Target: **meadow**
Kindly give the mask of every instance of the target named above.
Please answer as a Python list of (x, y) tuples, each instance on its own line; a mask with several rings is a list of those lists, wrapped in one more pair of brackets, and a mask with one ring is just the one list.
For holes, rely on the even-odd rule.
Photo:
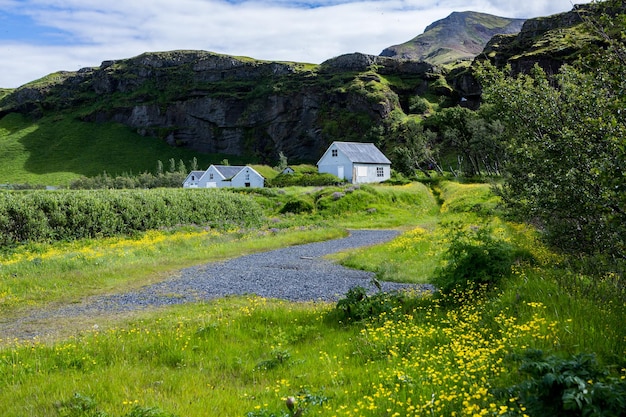
[(488, 184), (462, 184), (445, 180), (428, 187), (419, 183), (397, 186), (299, 187), (238, 191), (236, 195), (253, 203), (262, 214), (261, 224), (216, 228), (197, 223), (110, 236), (59, 240), (45, 239), (12, 246), (0, 255), (0, 303), (4, 323), (28, 310), (77, 301), (85, 295), (119, 291), (163, 279), (182, 267), (277, 247), (343, 236), (349, 228), (396, 228), (403, 233), (388, 243), (333, 255), (333, 259), (351, 267), (374, 271), (381, 280), (422, 283), (455, 278), (465, 259), (488, 261), (472, 263), (477, 283), (432, 294), (397, 293), (355, 297), (349, 293), (340, 303), (294, 303), (245, 295), (124, 315), (83, 318), (63, 323), (42, 321), (53, 336), (34, 340), (3, 339), (0, 351), (0, 414), (4, 416), (124, 417), (221, 416), (423, 416), (622, 415), (626, 398), (626, 298), (622, 283), (610, 273), (594, 278), (574, 269), (568, 259), (545, 246), (535, 228), (506, 219)]

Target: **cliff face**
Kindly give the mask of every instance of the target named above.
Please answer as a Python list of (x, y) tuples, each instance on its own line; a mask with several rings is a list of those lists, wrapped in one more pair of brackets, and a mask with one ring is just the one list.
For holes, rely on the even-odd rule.
[(492, 38), (488, 43), (482, 53), (478, 56), (478, 60), (488, 59), (498, 67), (503, 67), (509, 63), (513, 74), (528, 73), (535, 64), (539, 64), (547, 74), (556, 74), (562, 65), (574, 61), (582, 51), (588, 50), (589, 45), (596, 40), (586, 34), (583, 19), (590, 11), (589, 5), (578, 5), (572, 11), (544, 17), (529, 19), (525, 22), (518, 34), (512, 35), (499, 35)]
[(59, 73), (47, 81), (24, 86), (0, 101), (0, 112), (16, 111), (38, 115), (53, 111), (73, 111), (83, 120), (95, 122), (113, 121), (132, 127), (142, 134), (161, 138), (170, 144), (205, 152), (255, 156), (262, 160), (272, 160), (280, 151), (292, 160), (315, 161), (331, 140), (364, 139), (373, 126), (381, 125), (400, 104), (400, 97), (383, 79), (384, 75), (407, 76), (417, 85), (423, 85), (436, 71), (435, 67), (424, 63), (358, 54), (345, 55), (327, 61), (319, 66), (294, 63), (266, 62), (199, 51), (175, 51), (160, 53), (148, 53), (131, 59), (103, 62), (100, 67), (84, 69), (74, 73)]

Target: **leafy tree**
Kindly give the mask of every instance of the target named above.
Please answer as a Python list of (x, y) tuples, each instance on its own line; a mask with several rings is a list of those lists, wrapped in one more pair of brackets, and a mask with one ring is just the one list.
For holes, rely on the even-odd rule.
[[(501, 72), (489, 64), (485, 64), (477, 71), (484, 91), (484, 99), (493, 105), (493, 109), (504, 124), (509, 139), (505, 169), (506, 183), (500, 190), (506, 203), (518, 213), (540, 222), (551, 242), (566, 250), (583, 254), (606, 255), (623, 261), (626, 257), (626, 112), (626, 48), (620, 31), (619, 37), (609, 39), (597, 54), (579, 62), (576, 66), (564, 66), (552, 80), (537, 65), (530, 74), (507, 77), (508, 68)], [(617, 18), (609, 19), (612, 23), (621, 22), (621, 28), (626, 27), (621, 1), (609, 1), (605, 5), (621, 6), (622, 14)], [(598, 31), (607, 19), (598, 19), (594, 30)]]
[(428, 119), (428, 125), (438, 130), (444, 147), (457, 154), (459, 162), (459, 170), (464, 170), (467, 176), (482, 175), (484, 170), (490, 174), (498, 173), (502, 153), (501, 138), (505, 129), (498, 120), (490, 121), (485, 117), (493, 114), (474, 111), (463, 107), (457, 106), (444, 109), (435, 115)]
[(415, 120), (408, 119), (402, 123), (396, 125), (392, 133), (394, 140), (398, 144), (393, 150), (391, 155), (395, 169), (407, 176), (413, 176), (416, 170), (422, 171), (425, 175), (430, 177), (429, 170), (434, 169), (442, 173), (443, 172), (438, 161), (438, 147), (436, 143), (437, 135), (429, 130), (424, 130), (423, 125)]

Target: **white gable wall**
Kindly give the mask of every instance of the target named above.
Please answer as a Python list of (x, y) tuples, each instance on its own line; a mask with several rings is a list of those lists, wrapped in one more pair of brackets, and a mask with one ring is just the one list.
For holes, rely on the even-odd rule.
[(235, 187), (243, 187), (260, 188), (264, 187), (264, 179), (257, 171), (250, 167), (244, 167), (238, 174), (234, 176), (230, 182), (230, 186)]
[(229, 186), (230, 183), (224, 183), (224, 178), (218, 170), (212, 165), (207, 169), (207, 170), (200, 180), (198, 186), (204, 188), (211, 188)]
[(198, 188), (199, 186), (200, 180), (202, 176), (205, 173), (202, 171), (192, 171), (187, 177), (183, 183), (183, 187), (186, 188)]
[[(336, 145), (332, 144), (327, 150), (318, 163), (318, 173), (328, 173), (351, 182), (353, 178), (353, 165), (346, 155), (339, 151)], [(334, 152), (336, 152), (336, 156), (334, 156)]]

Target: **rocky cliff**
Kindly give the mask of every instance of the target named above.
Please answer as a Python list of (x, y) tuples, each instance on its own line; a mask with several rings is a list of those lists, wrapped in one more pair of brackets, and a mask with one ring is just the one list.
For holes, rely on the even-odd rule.
[(539, 64), (548, 74), (556, 74), (563, 64), (573, 62), (585, 51), (589, 50), (589, 46), (598, 41), (588, 30), (584, 23), (584, 17), (593, 13), (591, 5), (577, 5), (571, 11), (550, 16), (528, 19), (522, 27), (519, 33), (511, 35), (496, 35), (489, 41), (484, 50), (476, 59), (480, 60), (488, 59), (498, 67), (510, 65), (513, 74), (522, 73), (528, 73), (535, 64)]
[[(129, 59), (102, 62), (100, 67), (83, 69), (74, 73), (59, 73), (44, 80), (24, 86), (0, 101), (0, 114), (15, 111), (41, 116), (55, 111), (71, 111), (85, 121), (98, 122), (114, 121), (132, 127), (142, 134), (161, 138), (170, 144), (209, 153), (248, 155), (269, 163), (282, 151), (291, 161), (315, 161), (332, 140), (364, 140), (375, 126), (382, 126), (395, 109), (401, 109), (402, 95), (428, 91), (429, 80), (440, 76), (432, 65), (420, 62), (365, 55), (356, 53), (337, 57), (320, 65), (280, 62), (267, 62), (200, 51), (173, 51), (158, 53), (148, 53)], [(403, 78), (402, 85), (396, 88), (385, 77)]]

